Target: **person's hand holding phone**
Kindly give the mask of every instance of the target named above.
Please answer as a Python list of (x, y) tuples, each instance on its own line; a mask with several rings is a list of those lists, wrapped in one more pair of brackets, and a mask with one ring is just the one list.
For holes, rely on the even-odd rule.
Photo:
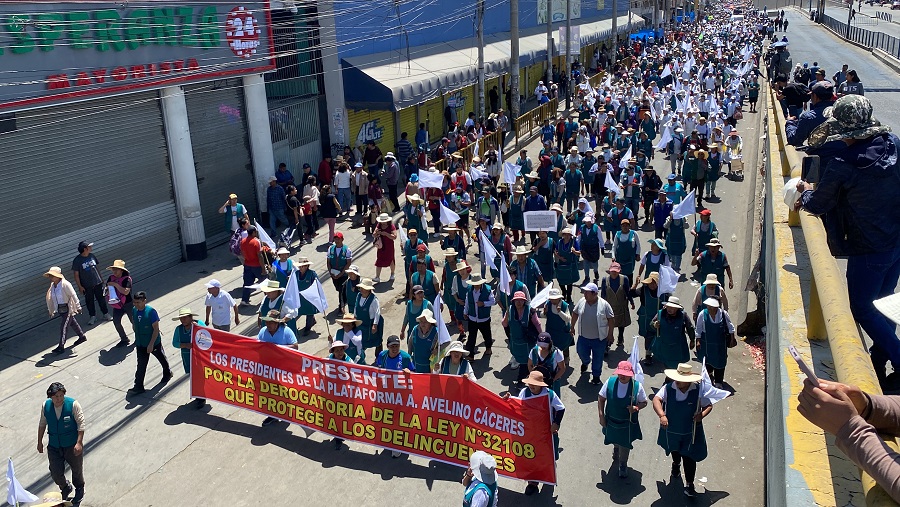
[(859, 414), (854, 404), (846, 393), (838, 389), (834, 389), (830, 393), (814, 385), (810, 380), (806, 378), (803, 389), (798, 397), (798, 411), (813, 424), (834, 435), (853, 417)]
[(858, 414), (864, 414), (869, 404), (869, 400), (859, 387), (836, 382), (827, 381), (827, 382), (820, 381), (818, 387), (835, 398), (840, 397), (839, 393), (843, 393), (853, 404)]

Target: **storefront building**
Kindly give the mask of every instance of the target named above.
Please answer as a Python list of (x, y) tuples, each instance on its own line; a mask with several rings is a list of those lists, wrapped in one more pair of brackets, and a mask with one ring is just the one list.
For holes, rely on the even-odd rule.
[[(341, 2), (341, 11), (354, 14), (321, 21), (324, 33), (334, 34), (334, 40), (322, 39), (327, 110), (333, 119), (329, 131), (333, 143), (356, 146), (373, 139), (382, 152), (393, 151), (402, 131), (413, 141), (419, 124), (425, 123), (430, 143), (434, 143), (447, 133), (449, 119), (455, 119), (462, 123), (470, 112), (475, 112), (478, 74), (474, 9), (462, 11), (456, 3), (415, 1), (401, 3), (388, 15), (375, 13), (366, 1)], [(528, 98), (547, 72), (546, 0), (521, 0), (519, 4), (519, 37), (520, 93)], [(496, 86), (499, 97), (499, 107), (509, 110), (505, 93), (509, 86), (510, 56), (509, 3), (502, 0), (486, 0), (484, 20), (485, 95)], [(573, 41), (578, 49), (575, 58), (589, 66), (595, 49), (612, 37), (612, 2), (608, 0), (572, 2), (571, 23), (580, 33)], [(566, 0), (551, 0), (554, 40), (558, 45), (560, 27), (565, 27)], [(617, 0), (617, 33), (624, 34), (628, 27), (628, 0)], [(558, 68), (566, 68), (557, 44), (554, 61)], [(482, 102), (487, 110), (477, 115), (489, 113), (490, 102), (487, 95)], [(644, 21), (635, 15), (635, 25)]]
[(157, 2), (136, 4), (105, 2), (3, 2), (0, 6), (3, 29), (0, 34), (0, 149), (4, 156), (0, 197), (15, 227), (15, 238), (0, 245), (0, 332), (4, 338), (47, 320), (42, 298), (47, 282), (40, 275), (48, 266), (59, 265), (71, 280), (71, 266), (79, 241), (91, 241), (103, 267), (123, 258), (136, 281), (185, 260), (204, 259), (208, 247), (225, 242), (229, 233), (218, 209), (233, 192), (255, 217), (265, 204), (265, 181), (275, 170), (264, 74), (274, 69), (269, 3), (237, 0), (232, 4), (217, 2)]

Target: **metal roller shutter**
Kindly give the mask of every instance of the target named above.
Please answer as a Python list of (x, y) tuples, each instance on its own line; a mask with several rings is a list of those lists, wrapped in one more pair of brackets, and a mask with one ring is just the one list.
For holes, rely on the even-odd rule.
[(141, 279), (180, 262), (182, 257), (161, 113), (156, 91), (132, 94), (16, 113), (14, 130), (0, 135), (0, 150), (3, 154), (3, 170), (0, 174), (0, 198), (9, 213), (21, 218), (17, 225), (26, 227), (17, 240), (0, 243), (0, 340), (45, 322), (48, 318), (43, 298), (49, 283), (41, 274), (51, 265), (59, 265), (68, 279), (73, 282), (71, 267), (80, 240), (92, 241), (104, 278), (109, 274), (104, 268), (117, 259), (124, 259), (138, 286)]
[(207, 242), (210, 247), (226, 242), (229, 236), (223, 216), (216, 211), (227, 199), (230, 193), (236, 193), (251, 219), (258, 218), (258, 206), (248, 137), (246, 129), (243, 89), (238, 78), (184, 87), (191, 139)]
[(395, 134), (393, 113), (389, 111), (369, 110), (347, 110), (350, 136), (351, 140), (355, 143), (363, 144), (373, 138), (377, 147), (384, 153), (394, 151), (395, 141)]
[[(399, 133), (406, 132), (407, 134), (407, 140), (414, 144), (415, 144), (415, 136), (418, 129), (416, 118), (416, 107), (409, 107), (398, 112), (399, 120)], [(406, 160), (400, 162), (402, 167)], [(399, 138), (397, 140), (399, 143)]]
[(426, 127), (429, 134), (429, 142), (433, 145), (442, 139), (444, 133), (443, 104), (443, 97), (439, 96), (425, 102), (424, 104), (419, 105), (420, 110), (419, 114), (420, 122), (426, 123)]

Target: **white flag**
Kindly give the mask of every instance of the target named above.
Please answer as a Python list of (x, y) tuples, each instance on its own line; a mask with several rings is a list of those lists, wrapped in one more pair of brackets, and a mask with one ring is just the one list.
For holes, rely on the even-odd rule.
[(8, 463), (7, 478), (9, 483), (7, 501), (12, 506), (16, 506), (20, 503), (28, 503), (37, 501), (40, 499), (23, 488), (15, 476), (13, 461), (9, 458)]
[(604, 185), (608, 192), (615, 192), (617, 196), (623, 194), (623, 191), (620, 187), (613, 179), (611, 171), (607, 169), (606, 176)]
[(507, 295), (507, 296), (511, 295), (510, 283), (511, 281), (511, 276), (508, 270), (508, 267), (504, 256), (501, 255), (500, 258), (499, 281), (499, 285), (500, 291)]
[(484, 234), (480, 229), (478, 232), (479, 242), (484, 259), (481, 260), (492, 268), (497, 270), (497, 267), (493, 260), (499, 255), (496, 249), (490, 241), (486, 234)]
[(473, 166), (473, 167), (470, 168), (470, 173), (473, 180), (478, 180), (483, 179), (488, 177), (488, 173), (477, 168)]
[(632, 366), (634, 373), (634, 380), (643, 384), (644, 380), (644, 375), (640, 361), (640, 349), (638, 343), (640, 336), (635, 336), (632, 350), (629, 358), (629, 362)]
[(660, 139), (654, 147), (656, 149), (663, 149), (667, 147), (668, 142), (672, 140), (672, 136), (671, 132), (672, 128), (671, 126), (666, 126)]
[(436, 325), (438, 332), (439, 344), (442, 345), (451, 341), (451, 337), (443, 317), (441, 309), (442, 299), (440, 292), (439, 291), (433, 303), (434, 307), (434, 316), (436, 320)]
[[(406, 244), (409, 239), (405, 228), (399, 226), (398, 231), (398, 236), (399, 242), (401, 249), (405, 247)], [(425, 231), (416, 231), (420, 233), (425, 234)]]
[(626, 153), (620, 157), (619, 167), (625, 169), (628, 165), (628, 161), (632, 156), (632, 151), (633, 145), (630, 144), (628, 149)]
[(722, 57), (722, 50), (720, 46), (717, 50), (717, 59), (721, 59)]
[(673, 209), (673, 218), (678, 219), (683, 218), (696, 213), (695, 196), (695, 190), (692, 190), (684, 199), (684, 200)]
[(419, 171), (419, 188), (435, 188), (442, 189), (443, 182), (444, 178), (442, 174), (434, 172), (426, 171)]
[(460, 219), (459, 215), (442, 204), (440, 206), (440, 222), (444, 225), (456, 224)]
[(299, 294), (311, 304), (320, 312), (324, 313), (329, 308), (322, 284), (316, 276), (313, 284), (305, 290), (299, 292)]
[(500, 182), (506, 183), (511, 187), (516, 181), (517, 177), (520, 173), (522, 167), (510, 162), (503, 163), (501, 177)]
[(700, 396), (709, 400), (712, 405), (728, 397), (731, 393), (726, 390), (719, 389), (713, 386), (707, 370), (705, 367), (706, 362), (706, 358), (704, 357), (701, 370)]
[(473, 157), (476, 156), (480, 157), (481, 155), (479, 151), (480, 138), (477, 138), (472, 152)]
[(289, 276), (282, 299), (281, 316), (287, 319), (293, 319), (298, 316), (302, 301), (296, 277), (296, 271), (293, 271)]
[(256, 228), (259, 235), (259, 241), (264, 244), (269, 246), (270, 249), (275, 250), (277, 249), (277, 245), (266, 232), (264, 228), (254, 219), (254, 225)]
[(553, 286), (553, 282), (551, 281), (546, 285), (544, 289), (539, 292), (533, 298), (531, 302), (530, 307), (535, 309), (539, 308), (545, 304), (548, 301), (550, 292)]
[(659, 270), (659, 283), (658, 285), (657, 298), (663, 294), (673, 294), (680, 276), (673, 268), (664, 265), (660, 265)]

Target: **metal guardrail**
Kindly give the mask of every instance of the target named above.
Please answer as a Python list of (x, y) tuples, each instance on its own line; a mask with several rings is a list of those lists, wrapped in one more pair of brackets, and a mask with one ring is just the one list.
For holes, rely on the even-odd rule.
[(520, 147), (520, 140), (528, 138), (535, 134), (541, 128), (542, 124), (545, 119), (555, 119), (558, 112), (558, 99), (551, 99), (549, 102), (527, 112), (515, 119), (514, 125), (514, 129), (516, 136), (516, 146)]
[(895, 57), (900, 58), (900, 40), (896, 37), (888, 35), (882, 32), (864, 29), (857, 26), (850, 26), (848, 31), (848, 25), (843, 22), (824, 14), (820, 16), (820, 22), (824, 24), (837, 33), (851, 41), (869, 48), (879, 49)]
[[(460, 153), (467, 162), (471, 162), (474, 156), (483, 158), (485, 152), (489, 150), (489, 145), (492, 145), (494, 149), (503, 148), (504, 132), (498, 131), (481, 138), (477, 144), (478, 152), (475, 152), (476, 144), (470, 144), (461, 150), (457, 150), (455, 153)], [(447, 169), (447, 159), (443, 159), (435, 162), (434, 164), (439, 173)]]
[[(839, 382), (856, 385), (866, 392), (874, 394), (882, 394), (866, 347), (850, 311), (846, 281), (827, 245), (825, 229), (820, 219), (808, 213), (792, 211), (788, 218), (788, 225), (801, 227), (812, 273), (809, 305), (806, 309), (807, 337), (812, 340), (827, 339), (832, 352), (836, 376)], [(781, 174), (785, 179), (800, 176), (802, 154), (786, 143), (785, 119), (782, 109), (773, 92), (769, 92), (771, 118), (770, 123), (770, 143), (775, 142), (781, 160), (770, 160), (773, 171), (781, 167)], [(899, 505), (868, 475), (860, 471), (863, 490), (867, 506), (895, 506)], [(899, 449), (894, 437), (882, 435), (885, 441), (895, 452)], [(777, 150), (773, 146), (770, 153), (775, 154)], [(776, 207), (782, 203), (773, 203)], [(774, 194), (780, 189), (773, 189)]]

